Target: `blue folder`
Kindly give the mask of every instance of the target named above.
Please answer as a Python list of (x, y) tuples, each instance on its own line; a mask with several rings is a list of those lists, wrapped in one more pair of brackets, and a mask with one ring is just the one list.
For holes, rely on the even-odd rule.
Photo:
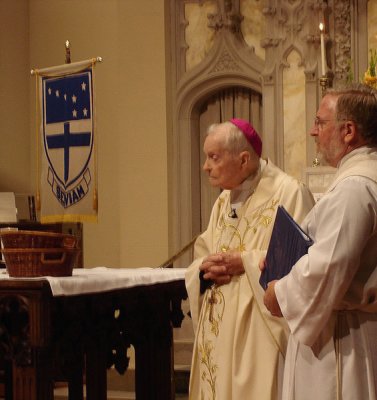
[(283, 206), (278, 206), (276, 217), (266, 257), (266, 268), (262, 271), (259, 282), (266, 291), (268, 283), (273, 280), (280, 279), (289, 273), (294, 264), (304, 255), (308, 253), (308, 248), (313, 244), (313, 240), (307, 235), (284, 208)]

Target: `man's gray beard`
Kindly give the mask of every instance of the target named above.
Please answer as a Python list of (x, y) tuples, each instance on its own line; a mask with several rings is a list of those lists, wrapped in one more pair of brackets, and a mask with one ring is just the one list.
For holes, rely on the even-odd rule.
[(318, 161), (320, 166), (329, 166), (329, 164), (324, 155), (322, 152), (318, 151), (316, 157)]
[(327, 163), (325, 159), (323, 154), (319, 151), (317, 151), (316, 155), (316, 159), (318, 163), (320, 166), (327, 165)]

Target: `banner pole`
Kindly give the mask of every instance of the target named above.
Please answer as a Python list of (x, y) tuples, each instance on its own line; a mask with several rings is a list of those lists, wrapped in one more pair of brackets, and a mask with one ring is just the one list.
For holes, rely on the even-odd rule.
[(70, 64), (71, 62), (70, 45), (70, 44), (69, 40), (66, 40), (65, 45), (65, 64)]
[[(90, 59), (81, 61), (68, 64), (64, 64), (59, 66), (55, 66), (41, 69), (32, 69), (30, 72), (32, 76), (38, 74), (42, 76), (47, 76), (51, 75), (52, 76), (58, 72), (61, 74), (67, 73), (78, 72), (92, 65), (103, 61), (102, 57), (98, 57)], [(74, 69), (77, 68), (77, 70)]]

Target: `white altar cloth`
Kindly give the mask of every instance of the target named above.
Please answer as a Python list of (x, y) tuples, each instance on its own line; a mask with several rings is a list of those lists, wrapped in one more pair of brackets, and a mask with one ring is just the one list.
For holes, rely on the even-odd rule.
[(45, 279), (49, 282), (53, 296), (69, 296), (90, 293), (96, 293), (144, 285), (150, 285), (175, 281), (184, 280), (186, 268), (183, 268), (122, 268), (94, 267), (96, 268), (85, 268), (73, 269), (73, 275), (68, 277), (51, 277), (49, 276), (37, 278), (10, 278), (6, 272), (0, 274), (0, 279)]

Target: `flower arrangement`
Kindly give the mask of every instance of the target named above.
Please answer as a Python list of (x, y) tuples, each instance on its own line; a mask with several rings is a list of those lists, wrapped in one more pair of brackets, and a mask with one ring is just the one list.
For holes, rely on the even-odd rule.
[(367, 70), (364, 75), (363, 83), (377, 89), (377, 78), (376, 73), (377, 57), (377, 53), (376, 49), (371, 49), (370, 52), (370, 57), (369, 66)]

